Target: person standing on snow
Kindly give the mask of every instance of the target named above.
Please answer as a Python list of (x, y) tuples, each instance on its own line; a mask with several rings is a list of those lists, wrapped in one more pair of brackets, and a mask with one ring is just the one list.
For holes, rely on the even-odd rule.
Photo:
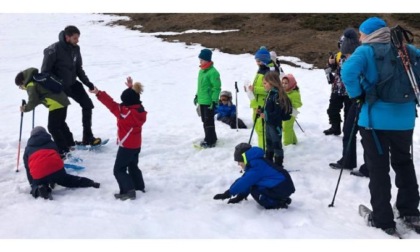
[(75, 78), (79, 78), (90, 90), (94, 90), (94, 84), (90, 81), (82, 67), (82, 58), (78, 44), (80, 35), (80, 32), (78, 28), (74, 26), (67, 26), (64, 30), (59, 33), (59, 41), (51, 45), (44, 50), (44, 56), (41, 69), (41, 73), (48, 73), (62, 80), (64, 92), (81, 106), (82, 110), (83, 138), (81, 142), (76, 142), (76, 144), (91, 145), (98, 145), (102, 142), (100, 138), (95, 138), (92, 132), (92, 111), (94, 107), (92, 101), (83, 87), (81, 82), (80, 82)]
[(116, 199), (125, 200), (129, 199), (133, 201), (136, 197), (136, 189), (145, 193), (145, 186), (142, 173), (138, 166), (138, 162), (142, 141), (142, 127), (146, 120), (147, 113), (144, 108), (140, 99), (140, 95), (143, 91), (143, 87), (140, 82), (133, 83), (132, 77), (128, 77), (126, 84), (128, 88), (123, 91), (121, 95), (122, 104), (118, 104), (104, 91), (99, 91), (96, 86), (90, 92), (96, 95), (99, 101), (104, 104), (117, 119), (118, 135), (118, 142), (119, 146), (114, 166), (113, 172), (119, 186), (119, 193), (113, 195)]
[(283, 134), (283, 144), (286, 146), (292, 144), (297, 144), (298, 140), (294, 130), (294, 124), (298, 113), (297, 109), (301, 107), (302, 105), (301, 97), (300, 93), (299, 88), (295, 79), (292, 74), (286, 74), (282, 79), (282, 85), (290, 101), (291, 101), (294, 113), (292, 113), (292, 117), (288, 120), (282, 122)]
[[(393, 209), (390, 202), (391, 198), (391, 191), (390, 164), (395, 173), (395, 184), (399, 190), (396, 199), (396, 206), (400, 217), (404, 223), (420, 232), (419, 192), (415, 169), (412, 156), (413, 133), (416, 115), (416, 102), (414, 98), (403, 103), (385, 102), (379, 97), (372, 103), (372, 90), (378, 91), (374, 85), (380, 82), (385, 82), (389, 79), (393, 82), (386, 85), (392, 85), (398, 80), (394, 80), (395, 76), (383, 80), (383, 75), (376, 69), (391, 65), (393, 58), (388, 54), (384, 54), (389, 60), (378, 61), (375, 57), (375, 51), (378, 53), (392, 50), (391, 31), (384, 20), (377, 17), (372, 17), (365, 20), (359, 27), (361, 45), (354, 52), (344, 63), (342, 67), (342, 78), (350, 97), (359, 99), (363, 101), (358, 122), (359, 130), (361, 135), (365, 161), (369, 174), (369, 187), (371, 198), (372, 211), (367, 217), (368, 225), (380, 229), (393, 236), (398, 235), (395, 222)], [(391, 67), (394, 71), (396, 66), (402, 73), (398, 81), (409, 82), (400, 58), (394, 54), (397, 65)], [(407, 45), (407, 50), (420, 56), (420, 50), (411, 45)]]
[(208, 49), (202, 49), (198, 57), (200, 62), (200, 68), (198, 76), (198, 81), (196, 94), (194, 100), (194, 105), (199, 105), (200, 113), (205, 135), (204, 140), (199, 143), (202, 148), (212, 148), (216, 146), (217, 138), (217, 134), (216, 134), (214, 117), (216, 108), (221, 90), (221, 85), (220, 74), (214, 66), (212, 59), (212, 51)]
[(267, 92), (264, 88), (263, 81), (264, 76), (267, 72), (274, 71), (280, 74), (280, 71), (277, 65), (272, 61), (270, 53), (265, 47), (261, 47), (255, 54), (255, 60), (258, 67), (257, 73), (252, 84), (247, 87), (249, 91), (253, 92), (255, 98), (250, 101), (250, 106), (253, 111), (253, 123), (255, 123), (254, 129), (257, 134), (258, 138), (258, 147), (265, 149), (264, 143), (265, 141), (265, 137), (263, 133), (263, 121), (260, 117), (259, 119), (257, 110), (263, 108), (265, 100), (267, 96)]

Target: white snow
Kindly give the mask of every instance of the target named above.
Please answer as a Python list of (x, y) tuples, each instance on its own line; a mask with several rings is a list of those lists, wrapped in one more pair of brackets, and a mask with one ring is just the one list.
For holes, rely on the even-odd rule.
[[(378, 243), (378, 239), (392, 239), (379, 229), (367, 227), (357, 212), (360, 203), (370, 206), (368, 179), (351, 176), (347, 170), (343, 172), (333, 207), (328, 207), (332, 200), (340, 172), (329, 168), (328, 163), (338, 161), (342, 151), (342, 136), (326, 136), (321, 132), (329, 127), (327, 111), (330, 90), (323, 69), (309, 70), (311, 64), (302, 62), (306, 67), (296, 68), (283, 64), (284, 71), (295, 76), (301, 91), (303, 104), (298, 119), (305, 132), (295, 127), (299, 142), (296, 146), (285, 146), (285, 167), (290, 171), (296, 187), (289, 210), (264, 210), (250, 197), (245, 201), (234, 205), (212, 199), (214, 195), (225, 191), (240, 174), (240, 168), (233, 160), (234, 146), (241, 142), (248, 142), (252, 125), (250, 103), (242, 86), (256, 75), (257, 67), (252, 54), (233, 55), (214, 50), (213, 60), (221, 75), (223, 90), (228, 90), (235, 94), (234, 83), (238, 83), (241, 92), (237, 93), (239, 114), (250, 129), (236, 131), (217, 121), (216, 128), (219, 141), (216, 148), (199, 151), (192, 147), (192, 142), (201, 140), (204, 136), (201, 120), (197, 115), (193, 104), (198, 72), (198, 55), (203, 46), (164, 42), (160, 39), (118, 26), (106, 26), (110, 21), (121, 17), (82, 13), (78, 14), (0, 14), (0, 79), (2, 86), (0, 105), (1, 110), (0, 163), (0, 239), (56, 239), (48, 242), (56, 242), (72, 238), (81, 247), (86, 243), (76, 239), (136, 239), (122, 242), (124, 246), (137, 245), (136, 241), (144, 241), (141, 246), (165, 249), (175, 246), (207, 249), (219, 245), (243, 249), (267, 247), (274, 250), (293, 249), (317, 249), (344, 250), (356, 247), (363, 248), (371, 243), (358, 239), (372, 239), (376, 246), (391, 246), (395, 243)], [(122, 202), (114, 199), (113, 194), (119, 190), (112, 171), (116, 153), (116, 118), (90, 93), (95, 106), (93, 113), (93, 131), (96, 137), (110, 138), (110, 143), (99, 152), (78, 151), (74, 154), (84, 159), (85, 170), (71, 173), (88, 177), (101, 183), (101, 189), (68, 189), (58, 186), (53, 192), (54, 200), (32, 199), (22, 160), (19, 165), (20, 172), (15, 172), (18, 151), (20, 118), (19, 107), (22, 99), (27, 99), (27, 94), (14, 84), (14, 78), (19, 71), (31, 67), (40, 68), (45, 47), (57, 41), (59, 32), (71, 23), (81, 30), (80, 44), (85, 70), (90, 79), (100, 90), (104, 90), (118, 102), (127, 75), (146, 87), (141, 99), (148, 113), (147, 121), (143, 128), (143, 144), (138, 164), (143, 172), (147, 193), (139, 193), (136, 200)], [(81, 110), (78, 104), (71, 100), (67, 120), (76, 140), (82, 137)], [(21, 158), (32, 127), (32, 113), (25, 113), (23, 119)], [(39, 105), (36, 109), (35, 125), (47, 126), (47, 109)], [(418, 181), (420, 161), (416, 154), (420, 152), (419, 133), (416, 129), (414, 139), (414, 157)], [(362, 164), (362, 149), (358, 138), (358, 166)], [(111, 244), (106, 242), (101, 245), (105, 249), (119, 247), (121, 243)], [(410, 232), (406, 238), (419, 239), (420, 235)], [(70, 241), (59, 250), (73, 247)], [(321, 242), (333, 238), (341, 243)], [(397, 192), (393, 185), (393, 204)], [(4, 240), (2, 244), (7, 246), (12, 241)], [(32, 243), (31, 250), (39, 248)], [(251, 143), (256, 144), (256, 134)], [(158, 244), (155, 239), (165, 239)], [(212, 239), (201, 244), (202, 239)]]

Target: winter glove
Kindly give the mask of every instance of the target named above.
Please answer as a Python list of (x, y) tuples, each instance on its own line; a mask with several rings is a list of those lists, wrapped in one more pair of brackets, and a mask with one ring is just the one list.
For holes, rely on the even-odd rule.
[(246, 196), (244, 195), (238, 194), (236, 197), (229, 199), (230, 200), (226, 203), (231, 204), (235, 204), (240, 202), (245, 199), (246, 199)]
[(209, 107), (210, 110), (216, 109), (217, 105), (217, 103), (216, 102), (212, 102), (210, 106)]
[(193, 102), (195, 106), (196, 106), (198, 102), (198, 98), (196, 94), (193, 101)]
[(94, 90), (95, 87), (93, 83), (89, 81), (89, 82), (86, 83), (86, 85), (90, 90)]
[(216, 194), (213, 199), (216, 200), (223, 200), (227, 199), (231, 197), (231, 195), (229, 191), (229, 190), (225, 191), (224, 193), (220, 194)]

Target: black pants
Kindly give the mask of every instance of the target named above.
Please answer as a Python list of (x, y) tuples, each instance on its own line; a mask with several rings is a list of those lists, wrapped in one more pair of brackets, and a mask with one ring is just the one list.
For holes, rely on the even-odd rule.
[(91, 100), (83, 86), (83, 84), (78, 81), (77, 81), (69, 88), (71, 89), (65, 89), (65, 92), (68, 97), (70, 97), (80, 105), (82, 109), (82, 114), (83, 136), (83, 140), (87, 141), (93, 137), (92, 128), (91, 130), (92, 124), (92, 110), (94, 107), (92, 100)]
[[(353, 168), (357, 167), (357, 145), (356, 140), (357, 140), (356, 136), (358, 131), (358, 127), (356, 119), (358, 112), (359, 114), (357, 103), (353, 101), (348, 111), (344, 121), (343, 132), (343, 141), (342, 139), (343, 147), (342, 158), (338, 162), (347, 168)], [(351, 133), (353, 129), (353, 134)]]
[[(228, 124), (231, 128), (232, 129), (236, 129), (236, 117), (223, 117), (219, 120), (226, 124)], [(246, 129), (247, 127), (242, 120), (238, 118), (238, 128), (241, 129)]]
[(364, 149), (365, 162), (368, 170), (370, 179), (369, 186), (371, 197), (371, 203), (373, 210), (373, 221), (375, 226), (383, 229), (395, 227), (394, 217), (392, 207), (390, 202), (391, 198), (391, 182), (389, 174), (390, 170), (390, 163), (395, 173), (395, 184), (398, 189), (396, 201), (396, 206), (401, 216), (418, 216), (419, 212), (418, 208), (419, 204), (419, 193), (415, 170), (410, 150), (412, 144), (413, 130), (397, 131), (375, 130), (383, 152), (382, 156), (378, 153), (378, 147), (375, 143), (372, 130), (367, 130), (364, 128), (360, 128), (360, 132), (362, 136), (362, 142)]
[(344, 118), (346, 118), (347, 114), (348, 111), (351, 105), (351, 101), (347, 95), (343, 96), (336, 93), (331, 93), (331, 94), (329, 102), (329, 106), (327, 110), (327, 113), (329, 117), (329, 121), (332, 126), (337, 126), (338, 128), (341, 122), (341, 117), (340, 113), (342, 108), (344, 107)]
[(94, 182), (90, 179), (69, 174), (68, 175), (63, 167), (62, 169), (41, 179), (34, 179), (32, 185), (32, 186), (36, 186), (46, 184), (55, 183), (64, 187), (73, 188), (81, 188), (92, 187)]
[(67, 107), (57, 109), (49, 112), (48, 121), (48, 130), (51, 134), (53, 139), (57, 145), (58, 149), (61, 154), (69, 151), (69, 147), (75, 145), (74, 141), (73, 136), (66, 122), (67, 111)]
[(275, 126), (265, 123), (266, 144), (266, 152), (273, 152), (275, 157), (284, 157), (284, 153), (282, 145), (282, 130), (280, 126)]
[(200, 105), (201, 119), (202, 119), (205, 136), (204, 140), (207, 144), (211, 145), (216, 143), (217, 139), (216, 130), (215, 132), (214, 113), (214, 108), (210, 109), (210, 105)]
[(124, 194), (131, 190), (144, 190), (145, 188), (144, 182), (143, 178), (142, 173), (138, 166), (138, 161), (139, 155), (141, 148), (135, 149), (131, 149), (119, 147), (116, 158), (114, 166), (114, 175), (117, 181), (120, 190), (120, 194)]

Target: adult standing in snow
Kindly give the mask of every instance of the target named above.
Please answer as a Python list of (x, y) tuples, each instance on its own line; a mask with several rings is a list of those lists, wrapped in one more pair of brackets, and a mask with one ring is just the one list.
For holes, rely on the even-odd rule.
[(45, 129), (41, 126), (37, 126), (31, 131), (31, 135), (26, 146), (23, 158), (29, 184), (31, 185), (31, 193), (34, 198), (41, 197), (45, 199), (52, 199), (50, 184), (57, 184), (65, 187), (74, 188), (86, 188), (88, 187), (99, 188), (100, 184), (90, 179), (69, 174), (67, 174), (64, 168), (64, 163), (59, 154), (56, 144), (51, 139), (51, 135), (47, 133)]
[(204, 140), (199, 144), (203, 148), (210, 148), (215, 147), (217, 139), (214, 117), (216, 108), (221, 90), (221, 85), (220, 74), (214, 66), (212, 59), (212, 51), (208, 49), (202, 49), (198, 57), (200, 62), (200, 68), (198, 78), (197, 91), (194, 100), (194, 105), (199, 105), (199, 107), (205, 135)]
[(49, 73), (57, 77), (62, 80), (64, 91), (68, 97), (70, 97), (78, 103), (82, 109), (82, 115), (83, 135), (82, 142), (76, 142), (76, 144), (93, 145), (98, 145), (102, 142), (100, 138), (95, 138), (92, 132), (92, 111), (94, 107), (92, 101), (83, 87), (82, 83), (77, 80), (78, 77), (90, 90), (94, 90), (94, 84), (90, 81), (82, 67), (82, 58), (78, 44), (80, 35), (79, 29), (75, 26), (70, 25), (59, 33), (59, 41), (51, 45), (44, 50), (44, 56), (41, 69), (41, 73)]
[(257, 134), (258, 138), (258, 147), (265, 149), (264, 143), (263, 124), (263, 119), (259, 118), (257, 113), (258, 109), (264, 108), (264, 103), (268, 93), (264, 88), (263, 81), (264, 76), (267, 72), (271, 71), (275, 71), (280, 75), (280, 71), (277, 65), (272, 61), (270, 53), (267, 48), (263, 46), (255, 53), (255, 60), (258, 67), (257, 73), (252, 84), (248, 86), (248, 90), (254, 93), (254, 98), (250, 102), (250, 106), (253, 110), (253, 122), (255, 122), (255, 125), (254, 129)]
[[(358, 123), (364, 149), (364, 156), (370, 179), (369, 188), (371, 197), (372, 213), (368, 215), (368, 225), (379, 228), (391, 235), (397, 234), (393, 210), (390, 202), (391, 198), (391, 180), (389, 175), (390, 163), (395, 173), (395, 183), (398, 190), (396, 201), (396, 208), (398, 209), (400, 218), (407, 224), (420, 230), (419, 193), (415, 170), (410, 149), (413, 143), (413, 132), (416, 114), (416, 104), (414, 99), (404, 103), (383, 102), (380, 98), (371, 104), (368, 98), (363, 102)], [(371, 17), (364, 21), (359, 28), (361, 45), (354, 52), (344, 63), (342, 69), (342, 77), (350, 97), (355, 98), (365, 96), (378, 83), (381, 75), (377, 69), (393, 63), (384, 60), (380, 62), (376, 60), (374, 47), (385, 49), (392, 47), (390, 30), (385, 21), (377, 17)], [(420, 50), (410, 45), (408, 49), (415, 51), (420, 55)], [(400, 59), (396, 58), (397, 64), (401, 64)], [(404, 82), (404, 75), (400, 77)]]
[[(357, 155), (356, 151), (357, 149), (356, 136), (358, 131), (358, 127), (355, 123), (355, 119), (359, 111), (358, 106), (360, 101), (356, 99), (351, 99), (352, 104), (351, 105), (344, 120), (343, 133), (342, 147), (343, 149), (341, 158), (337, 162), (328, 164), (332, 169), (347, 169), (351, 170), (357, 167)], [(340, 50), (342, 54), (342, 59), (340, 62), (340, 68), (347, 58), (349, 58), (354, 51), (360, 44), (357, 32), (352, 28), (347, 28), (343, 33), (343, 39), (342, 44)], [(368, 171), (365, 164), (363, 164), (358, 171), (352, 171), (350, 174), (363, 177), (368, 177)]]
[(296, 191), (292, 180), (288, 172), (281, 166), (277, 166), (270, 161), (264, 158), (264, 150), (258, 147), (253, 147), (247, 143), (240, 143), (235, 147), (234, 156), (234, 161), (237, 162), (244, 172), (244, 174), (233, 183), (228, 190), (223, 193), (214, 196), (214, 200), (220, 200), (229, 199), (227, 203), (230, 204), (235, 204), (240, 202), (250, 194), (251, 194), (255, 201), (266, 209), (288, 208), (288, 206), (291, 202), (290, 195)]

